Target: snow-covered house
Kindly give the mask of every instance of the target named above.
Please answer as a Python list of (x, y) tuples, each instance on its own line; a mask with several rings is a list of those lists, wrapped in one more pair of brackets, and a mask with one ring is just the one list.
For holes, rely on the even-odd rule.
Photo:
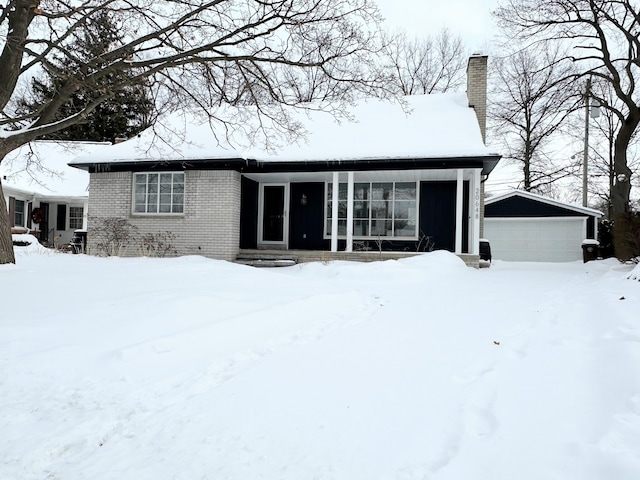
[(87, 215), (89, 175), (84, 171), (69, 167), (67, 163), (69, 159), (85, 153), (98, 146), (96, 143), (79, 142), (34, 141), (8, 154), (0, 165), (3, 191), (9, 214), (12, 231), (21, 233), (27, 231), (35, 235), (44, 244), (53, 246), (69, 244), (75, 229), (87, 229)]
[[(324, 112), (312, 111), (298, 116), (299, 126), (307, 131), (305, 141), (293, 142), (271, 149), (250, 145), (239, 148), (238, 131), (229, 132), (205, 122), (187, 119), (187, 128), (179, 128), (177, 116), (135, 138), (74, 160), (71, 165), (90, 172), (89, 230), (89, 249), (92, 245), (91, 226), (107, 217), (125, 218), (142, 232), (157, 233), (169, 231), (175, 235), (175, 247), (179, 254), (196, 254), (228, 260), (275, 251), (293, 253), (301, 260), (340, 258), (364, 258), (386, 252), (412, 254), (430, 248), (451, 250), (473, 265), (478, 263), (483, 211), (483, 182), (501, 157), (484, 144), (486, 100), (486, 57), (476, 55), (469, 60), (467, 93), (407, 96), (402, 104), (376, 100), (359, 101), (349, 113), (352, 119), (339, 122)], [(138, 253), (134, 247), (127, 254)]]

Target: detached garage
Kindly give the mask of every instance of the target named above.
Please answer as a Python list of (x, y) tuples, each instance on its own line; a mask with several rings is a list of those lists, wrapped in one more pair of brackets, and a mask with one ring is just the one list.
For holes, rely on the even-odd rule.
[(597, 239), (597, 223), (602, 213), (593, 209), (569, 204), (524, 191), (516, 190), (503, 195), (485, 199), (485, 208), (484, 237), (490, 242), (493, 259), (512, 261), (566, 262), (582, 259), (582, 242), (586, 239)]

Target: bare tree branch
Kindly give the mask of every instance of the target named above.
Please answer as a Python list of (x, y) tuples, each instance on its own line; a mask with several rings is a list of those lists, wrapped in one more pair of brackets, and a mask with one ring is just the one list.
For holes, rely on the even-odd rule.
[[(0, 163), (8, 152), (45, 134), (50, 134), (82, 121), (98, 106), (131, 85), (149, 85), (166, 108), (176, 109), (188, 104), (204, 109), (212, 121), (227, 122), (214, 109), (226, 103), (254, 104), (259, 115), (271, 116), (284, 133), (296, 132), (281, 105), (308, 106), (307, 102), (317, 99), (349, 101), (363, 92), (375, 92), (383, 84), (380, 71), (371, 67), (380, 45), (378, 27), (381, 19), (373, 0), (188, 0), (168, 1), (90, 0), (83, 2), (12, 0), (0, 8)], [(82, 54), (74, 47), (98, 17), (107, 14), (118, 32), (117, 38), (92, 57)], [(32, 80), (47, 75), (56, 78), (56, 93), (29, 111), (20, 108), (21, 93)], [(95, 92), (78, 111), (60, 118), (63, 106), (84, 91)], [(10, 245), (7, 212), (0, 207), (0, 245)], [(0, 263), (13, 262), (12, 249), (0, 249)], [(308, 87), (300, 88), (301, 79), (314, 79)], [(330, 109), (338, 113), (340, 106), (333, 101)]]
[(523, 173), (522, 186), (527, 191), (541, 191), (542, 187), (565, 177), (571, 166), (556, 167), (545, 150), (561, 130), (567, 117), (581, 100), (579, 96), (572, 95), (569, 79), (572, 73), (572, 65), (557, 63), (562, 54), (559, 50), (543, 50), (531, 48), (524, 50), (519, 50), (505, 57), (496, 59), (493, 64), (492, 72), (494, 86), (491, 93), (493, 100), (490, 105), (489, 116), (495, 132), (494, 137), (500, 139), (507, 154), (506, 158), (520, 165)]
[(409, 38), (405, 32), (399, 32), (385, 37), (383, 53), (381, 57), (381, 61), (388, 72), (388, 88), (395, 92), (403, 95), (426, 94), (449, 91), (461, 87), (464, 83), (468, 57), (461, 37), (457, 37), (445, 28), (434, 36), (429, 36), (423, 39)]

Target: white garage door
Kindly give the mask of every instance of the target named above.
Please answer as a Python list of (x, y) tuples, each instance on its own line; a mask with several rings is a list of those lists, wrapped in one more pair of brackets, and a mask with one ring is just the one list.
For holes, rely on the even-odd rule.
[(556, 218), (485, 218), (484, 236), (490, 243), (493, 259), (517, 261), (565, 262), (582, 259), (582, 242), (585, 238), (586, 230), (586, 217), (564, 217)]

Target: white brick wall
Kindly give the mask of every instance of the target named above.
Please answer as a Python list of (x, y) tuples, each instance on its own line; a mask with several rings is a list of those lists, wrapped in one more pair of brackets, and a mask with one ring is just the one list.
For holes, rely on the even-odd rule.
[[(177, 236), (173, 243), (179, 255), (200, 255), (223, 260), (234, 260), (239, 250), (240, 208), (240, 173), (233, 171), (207, 171), (185, 171), (185, 202), (183, 215), (148, 215), (132, 214), (132, 196), (133, 172), (113, 172), (91, 173), (90, 179), (89, 222), (88, 235), (89, 251), (96, 254), (95, 239), (92, 239), (91, 230), (101, 218), (112, 217), (124, 218), (139, 229), (139, 234), (152, 233), (156, 234), (169, 231)], [(137, 256), (141, 254), (139, 243), (129, 246), (122, 254), (128, 256)]]

